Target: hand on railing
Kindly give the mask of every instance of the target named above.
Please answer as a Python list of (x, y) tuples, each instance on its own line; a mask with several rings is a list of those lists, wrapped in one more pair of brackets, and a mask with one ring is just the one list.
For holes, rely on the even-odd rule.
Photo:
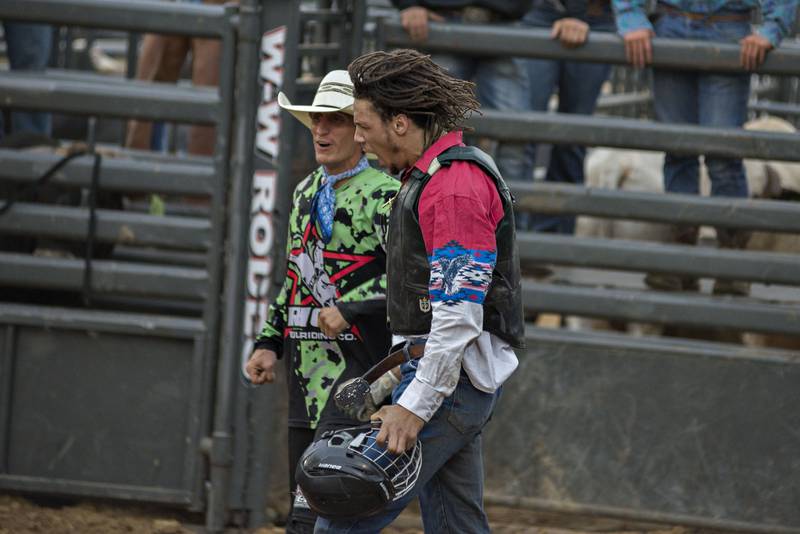
[(444, 22), (444, 17), (423, 7), (415, 6), (401, 10), (401, 24), (414, 42), (422, 42), (428, 39), (428, 21), (440, 22)]
[(575, 18), (568, 18), (556, 20), (552, 27), (551, 38), (559, 40), (562, 45), (567, 48), (575, 48), (584, 44), (588, 38), (589, 32), (589, 25), (585, 22)]
[(753, 33), (740, 41), (741, 46), (740, 61), (743, 68), (749, 71), (753, 71), (760, 67), (764, 60), (768, 51), (774, 47), (768, 39), (757, 33)]
[(654, 33), (651, 29), (638, 29), (626, 33), (623, 37), (626, 55), (629, 62), (636, 68), (643, 68), (652, 62), (652, 45), (651, 41)]

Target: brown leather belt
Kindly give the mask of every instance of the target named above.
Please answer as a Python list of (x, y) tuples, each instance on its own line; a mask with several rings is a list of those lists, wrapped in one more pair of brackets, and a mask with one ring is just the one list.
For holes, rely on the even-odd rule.
[(711, 23), (716, 22), (751, 22), (752, 16), (750, 11), (737, 12), (709, 13), (699, 13), (683, 11), (675, 7), (668, 4), (658, 3), (657, 10), (657, 14), (666, 14), (684, 17), (691, 20)]
[(363, 377), (367, 382), (372, 383), (386, 372), (407, 361), (413, 359), (418, 359), (424, 355), (425, 342), (410, 344), (406, 341), (402, 346), (396, 345), (388, 356), (387, 356), (366, 372)]
[(420, 358), (424, 353), (424, 343), (417, 343), (411, 344), (407, 342), (392, 347), (389, 355), (384, 358), (360, 377), (348, 381), (339, 388), (334, 396), (334, 402), (339, 409), (345, 412), (363, 406), (367, 396), (370, 392), (370, 384), (387, 372), (408, 360)]

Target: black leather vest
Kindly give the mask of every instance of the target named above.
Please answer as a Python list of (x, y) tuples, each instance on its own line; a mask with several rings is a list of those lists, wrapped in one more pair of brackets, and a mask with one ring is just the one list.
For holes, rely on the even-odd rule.
[[(396, 335), (424, 335), (430, 332), (432, 317), (428, 286), (430, 275), (430, 265), (418, 220), (418, 203), (423, 189), (431, 178), (430, 174), (414, 169), (393, 200), (389, 223), (387, 254), (387, 299), (389, 328)], [(504, 209), (504, 215), (496, 230), (497, 259), (489, 289), (483, 304), (484, 313), (483, 328), (517, 348), (524, 348), (524, 325), (520, 279), (519, 258), (515, 238), (515, 228), (511, 194), (491, 158), (478, 148), (455, 146), (440, 154), (437, 159), (441, 166), (448, 166), (454, 161), (468, 161), (477, 165), (495, 181)]]

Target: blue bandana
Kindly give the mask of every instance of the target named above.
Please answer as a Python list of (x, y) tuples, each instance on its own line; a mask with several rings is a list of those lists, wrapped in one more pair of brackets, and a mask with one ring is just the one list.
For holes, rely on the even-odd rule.
[(315, 211), (321, 233), (321, 237), (324, 243), (329, 243), (331, 239), (334, 216), (335, 202), (335, 194), (334, 185), (339, 181), (356, 175), (367, 169), (369, 165), (366, 156), (362, 156), (356, 166), (342, 173), (330, 176), (324, 166), (322, 166), (323, 178), (319, 189), (316, 194)]

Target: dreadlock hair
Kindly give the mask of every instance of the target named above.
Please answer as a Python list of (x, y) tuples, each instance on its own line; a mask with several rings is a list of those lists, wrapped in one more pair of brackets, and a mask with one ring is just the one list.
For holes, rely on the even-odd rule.
[(354, 86), (354, 98), (369, 100), (383, 120), (387, 121), (399, 114), (405, 114), (425, 132), (426, 147), (446, 132), (458, 129), (467, 129), (463, 123), (480, 105), (475, 96), (475, 84), (452, 76), (431, 60), (430, 56), (411, 49), (398, 49), (388, 52), (378, 51), (360, 56), (350, 63), (348, 70)]

